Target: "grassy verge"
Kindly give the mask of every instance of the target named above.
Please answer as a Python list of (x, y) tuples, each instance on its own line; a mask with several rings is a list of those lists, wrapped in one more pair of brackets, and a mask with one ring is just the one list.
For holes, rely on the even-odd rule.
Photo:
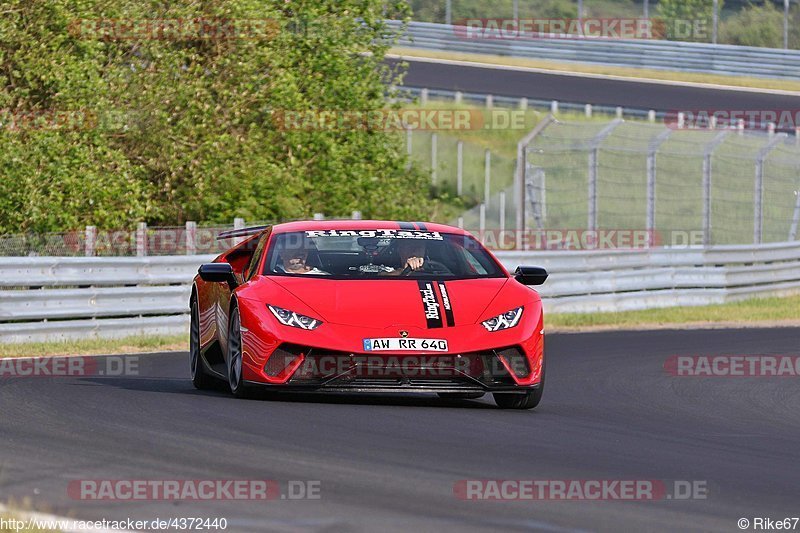
[(559, 71), (636, 78), (721, 85), (736, 87), (754, 88), (793, 91), (800, 91), (800, 82), (796, 81), (764, 78), (715, 75), (716, 74), (694, 73), (625, 67), (619, 67), (574, 63), (564, 63), (551, 61), (480, 54), (456, 53), (397, 47), (392, 49), (391, 53), (409, 57), (419, 57), (467, 61), (497, 65), (536, 68)]
[(653, 309), (635, 311), (592, 313), (581, 314), (575, 313), (548, 314), (545, 318), (548, 328), (559, 330), (572, 330), (589, 329), (597, 327), (616, 329), (636, 328), (645, 329), (669, 325), (685, 327), (700, 327), (718, 324), (737, 326), (751, 326), (800, 325), (800, 295), (795, 296), (750, 299), (739, 302), (706, 306)]
[[(608, 329), (649, 329), (667, 326), (684, 327), (710, 327), (716, 324), (734, 327), (765, 327), (785, 325), (800, 325), (800, 295), (786, 297), (758, 298), (732, 303), (708, 306), (667, 308), (635, 311), (592, 313), (549, 313), (546, 317), (547, 330), (574, 331), (597, 328)], [(17, 357), (72, 355), (116, 354), (167, 351), (188, 351), (188, 335), (176, 336), (148, 337), (133, 337), (122, 339), (101, 339), (0, 345), (0, 357)]]
[(121, 339), (101, 339), (60, 341), (12, 344), (0, 344), (0, 357), (25, 357), (42, 356), (114, 354), (171, 351), (188, 351), (188, 334), (177, 336), (140, 336)]

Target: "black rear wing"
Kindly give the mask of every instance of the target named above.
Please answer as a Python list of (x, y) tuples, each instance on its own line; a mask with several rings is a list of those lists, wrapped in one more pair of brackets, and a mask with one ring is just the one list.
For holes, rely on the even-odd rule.
[(236, 237), (241, 237), (248, 236), (260, 233), (270, 228), (270, 225), (264, 225), (262, 226), (256, 226), (244, 228), (230, 230), (219, 233), (216, 238), (219, 240)]

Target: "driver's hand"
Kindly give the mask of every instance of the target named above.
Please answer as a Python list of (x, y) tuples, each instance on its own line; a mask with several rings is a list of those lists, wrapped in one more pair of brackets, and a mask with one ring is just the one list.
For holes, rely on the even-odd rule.
[(423, 267), (424, 259), (420, 257), (410, 257), (406, 262), (405, 267), (409, 268), (414, 271), (419, 270)]

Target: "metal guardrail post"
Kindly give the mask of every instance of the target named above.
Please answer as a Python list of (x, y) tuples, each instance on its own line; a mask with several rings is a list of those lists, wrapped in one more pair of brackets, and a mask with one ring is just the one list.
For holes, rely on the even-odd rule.
[(515, 245), (517, 249), (521, 249), (523, 241), (523, 234), (526, 228), (525, 207), (526, 203), (525, 174), (527, 163), (527, 147), (547, 126), (555, 120), (552, 114), (549, 114), (536, 125), (533, 130), (517, 143), (517, 157), (513, 190), (517, 196), (516, 205), (517, 205), (516, 220), (516, 241)]
[(712, 155), (715, 148), (722, 143), (729, 132), (725, 130), (716, 135), (713, 140), (706, 144), (704, 150), (702, 167), (703, 207), (703, 246), (708, 247), (711, 243), (711, 189), (712, 167)]
[(764, 163), (766, 158), (770, 151), (782, 141), (788, 137), (786, 133), (780, 133), (773, 136), (767, 144), (760, 149), (756, 158), (755, 168), (754, 193), (755, 204), (754, 207), (754, 235), (753, 240), (754, 244), (761, 244), (763, 237), (763, 191)]
[(590, 142), (589, 163), (588, 188), (588, 216), (587, 229), (590, 231), (596, 231), (598, 222), (597, 204), (598, 200), (597, 195), (597, 189), (598, 167), (599, 148), (602, 141), (624, 120), (620, 119), (615, 119), (601, 130)]
[(658, 148), (667, 140), (672, 132), (670, 129), (664, 129), (649, 145), (646, 159), (647, 187), (646, 229), (651, 239), (655, 230), (656, 202), (656, 181), (657, 171), (656, 160)]
[(84, 255), (87, 257), (91, 257), (95, 255), (95, 251), (97, 230), (95, 226), (86, 226), (85, 229)]
[(136, 254), (139, 258), (147, 255), (147, 224), (144, 222), (140, 222), (138, 225), (135, 236)]
[(185, 224), (185, 247), (187, 255), (195, 255), (197, 252), (197, 243), (196, 239), (197, 229), (197, 223), (194, 221), (187, 221)]

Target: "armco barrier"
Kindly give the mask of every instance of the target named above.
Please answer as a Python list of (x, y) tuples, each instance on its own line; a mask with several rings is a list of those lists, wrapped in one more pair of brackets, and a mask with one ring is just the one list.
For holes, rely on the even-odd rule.
[[(537, 59), (690, 72), (698, 72), (740, 76), (759, 76), (789, 79), (800, 79), (800, 51), (741, 46), (654, 40), (620, 40), (591, 38), (521, 39), (508, 40), (467, 38), (465, 29), (456, 30), (456, 26), (421, 22), (410, 22), (406, 34), (400, 39), (399, 46), (460, 53), (474, 53)], [(400, 22), (390, 21), (391, 27), (400, 28)]]
[[(24, 257), (0, 259), (0, 343), (100, 337), (120, 337), (145, 334), (173, 334), (187, 332), (190, 283), (200, 264), (211, 260), (213, 256), (158, 256), (137, 258)], [(708, 248), (629, 250), (495, 252), (509, 271), (522, 264), (545, 266), (550, 274), (548, 281), (536, 289), (542, 297), (546, 312), (592, 312), (722, 303), (754, 297), (800, 293), (800, 241), (756, 246), (721, 246)]]

